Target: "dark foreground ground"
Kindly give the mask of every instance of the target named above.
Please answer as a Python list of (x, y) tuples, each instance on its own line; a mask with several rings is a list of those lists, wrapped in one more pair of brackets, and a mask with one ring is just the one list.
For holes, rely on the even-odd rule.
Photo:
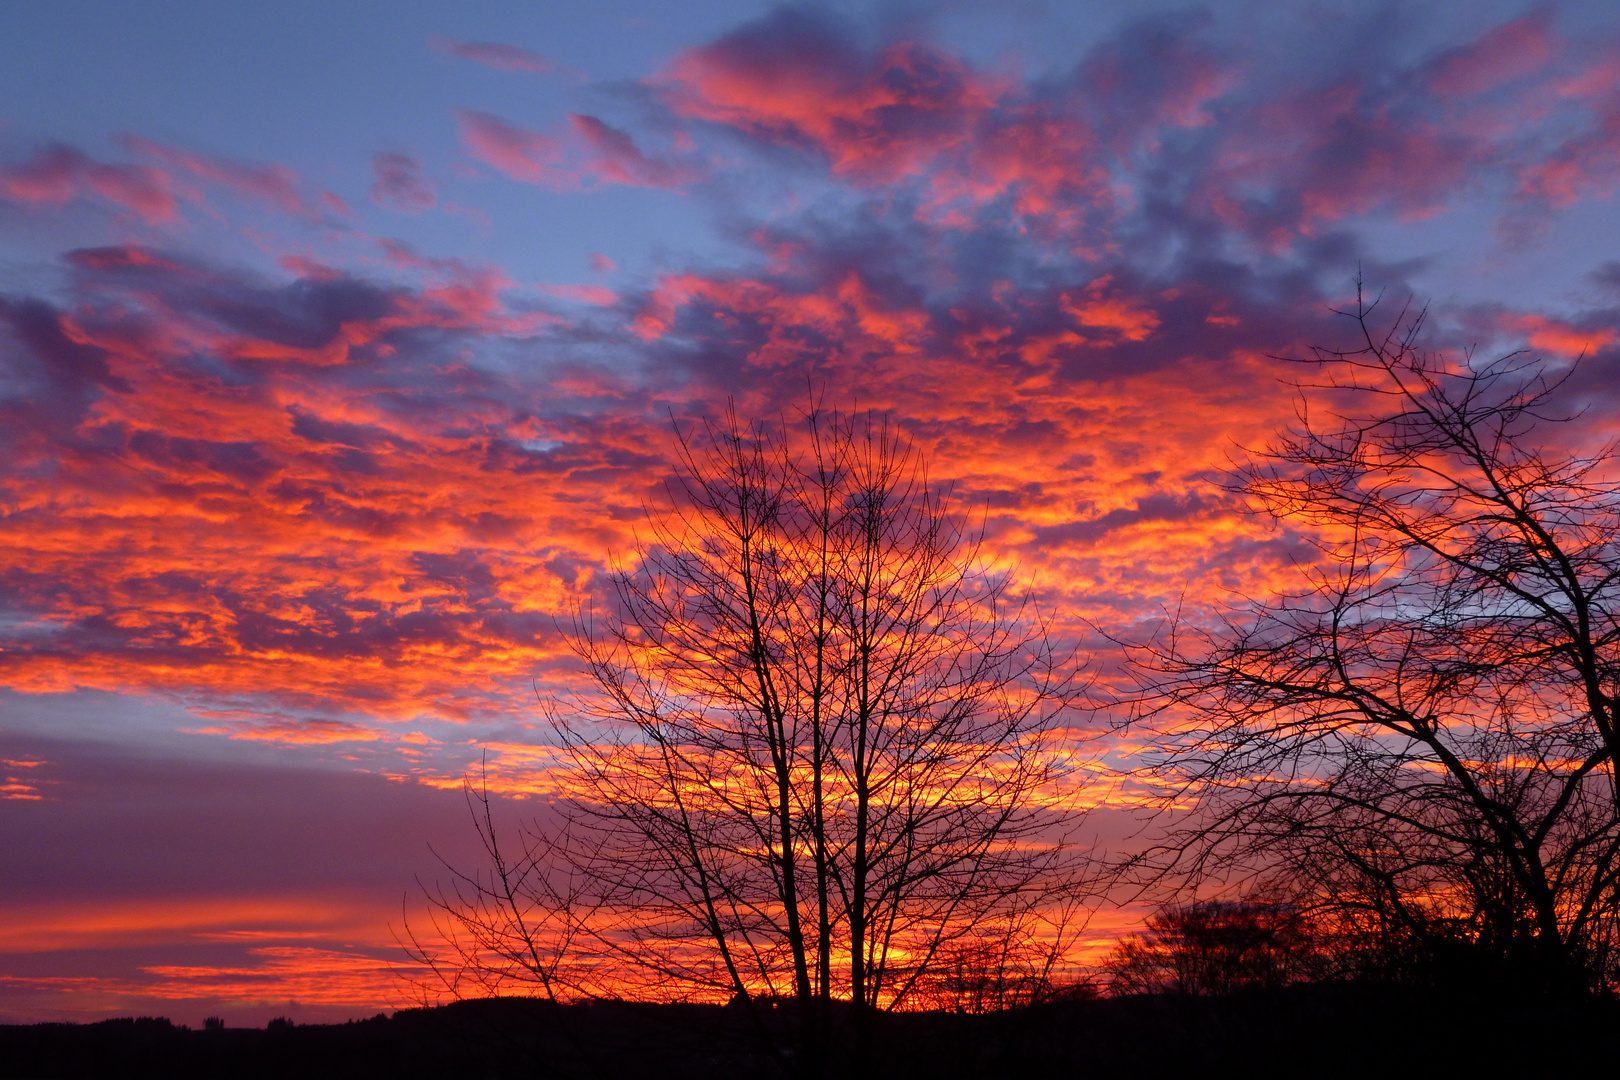
[[(1391, 1076), (1583, 1075), (1590, 1066), (1611, 1071), (1620, 1034), (1620, 1009), (1612, 1002), (1553, 1003), (1515, 998), (1511, 991), (1425, 991), (1333, 984), (1215, 999), (1137, 998), (1067, 1002), (988, 1016), (913, 1014), (884, 1018), (869, 1075), (885, 1080), (1016, 1077)], [(274, 1024), (268, 1029), (189, 1030), (160, 1019), (128, 1019), (81, 1025), (0, 1026), (0, 1078), (128, 1077), (559, 1078), (746, 1078), (782, 1076), (738, 1010), (704, 1006), (597, 1003), (568, 1008), (563, 1017), (591, 1060), (584, 1060), (554, 1016), (537, 1003), (511, 999), (468, 1003), (337, 1025)], [(848, 1061), (829, 1068), (831, 1077), (851, 1074)]]

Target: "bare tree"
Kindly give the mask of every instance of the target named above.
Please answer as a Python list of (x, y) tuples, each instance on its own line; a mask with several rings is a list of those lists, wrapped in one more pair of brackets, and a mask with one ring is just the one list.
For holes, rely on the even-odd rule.
[(1580, 434), (1554, 406), (1561, 385), (1545, 364), (1516, 353), (1490, 363), (1451, 360), (1418, 349), (1423, 316), (1403, 312), (1384, 333), (1374, 329), (1375, 309), (1357, 301), (1358, 349), (1314, 353), (1321, 379), (1305, 386), (1298, 423), (1240, 475), (1233, 489), (1316, 545), (1316, 558), (1300, 568), (1301, 587), (1199, 628), (1184, 622), (1143, 652), (1155, 717), (1175, 718), (1152, 766), (1201, 804), (1197, 826), (1153, 853), (1156, 868), (1198, 874), (1262, 869), (1287, 878), (1338, 914), (1346, 929), (1427, 950), (1458, 942), (1507, 962), (1542, 986), (1611, 986), (1620, 867), (1620, 787), (1615, 774), (1620, 656), (1620, 497), (1611, 449), (1588, 455), (1556, 442)]
[[(1052, 803), (1051, 783), (1064, 768), (1055, 727), (1076, 698), (1072, 658), (1049, 644), (1043, 623), (955, 511), (948, 489), (930, 482), (921, 455), (880, 418), (809, 409), (795, 425), (745, 424), (734, 415), (677, 433), (678, 465), (666, 505), (653, 508), (633, 566), (613, 578), (614, 612), (600, 621), (582, 614), (573, 639), (598, 691), (553, 704), (550, 715), (566, 764), (568, 834), (547, 835), (547, 856), (587, 883), (586, 917), (569, 920), (577, 967), (610, 973), (627, 994), (733, 1001), (750, 1012), (760, 1033), (778, 1047), (780, 1063), (801, 1075), (820, 1075), (845, 1016), (853, 1022), (851, 1068), (861, 1068), (873, 1013), (930, 1004), (946, 969), (992, 938), (1007, 954), (1001, 967), (1051, 983), (1075, 937), (1075, 859), (1061, 834), (1073, 816)], [(463, 905), (474, 932), (503, 919)]]

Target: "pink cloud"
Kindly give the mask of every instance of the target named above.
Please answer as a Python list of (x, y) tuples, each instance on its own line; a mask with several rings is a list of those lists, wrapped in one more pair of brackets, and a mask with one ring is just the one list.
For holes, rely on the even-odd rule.
[[(138, 136), (127, 136), (121, 141), (131, 150), (226, 188), (236, 194), (260, 201), (293, 217), (319, 219), (321, 211), (300, 193), (301, 177), (293, 170), (273, 163), (243, 162), (198, 154), (160, 144)], [(329, 208), (334, 205), (330, 200), (324, 200)]]
[(969, 213), (1007, 195), (1014, 211), (1044, 233), (1072, 232), (1092, 217), (1108, 214), (1113, 199), (1092, 132), (1082, 120), (1023, 94), (1011, 80), (980, 71), (923, 44), (901, 41), (870, 52), (804, 14), (782, 11), (707, 46), (682, 53), (655, 85), (676, 116), (725, 125), (755, 139), (825, 156), (832, 174), (866, 188), (913, 182), (924, 188), (921, 216), (950, 225), (966, 225)]
[(638, 148), (628, 133), (610, 126), (594, 116), (574, 114), (570, 118), (573, 129), (589, 151), (589, 168), (596, 178), (609, 183), (667, 189), (674, 189), (698, 179), (700, 175), (693, 169), (648, 157)]
[(1209, 168), (1198, 178), (1199, 198), (1219, 219), (1278, 251), (1286, 248), (1300, 236), (1314, 236), (1323, 224), (1385, 210), (1406, 221), (1424, 219), (1445, 210), (1448, 200), (1482, 169), (1496, 163), (1500, 149), (1436, 119), (1395, 108), (1380, 99), (1357, 77), (1349, 77), (1320, 88), (1302, 90), (1261, 103), (1222, 133)]
[(430, 45), (438, 51), (501, 71), (524, 71), (539, 74), (561, 73), (570, 70), (565, 66), (536, 52), (511, 45), (487, 42), (471, 42), (439, 37), (431, 40)]
[(149, 223), (168, 222), (176, 217), (178, 208), (169, 176), (152, 167), (97, 162), (71, 147), (54, 145), (37, 151), (26, 163), (0, 169), (0, 197), (19, 202), (61, 205), (74, 198), (95, 195), (131, 210)]
[(592, 253), (589, 258), (591, 268), (597, 273), (608, 273), (617, 269), (616, 263), (609, 257), (600, 253)]
[(478, 160), (517, 180), (539, 184), (558, 184), (567, 181), (567, 175), (560, 170), (562, 147), (558, 138), (510, 126), (498, 116), (481, 112), (463, 110), (456, 113), (463, 140)]
[(876, 183), (922, 173), (942, 153), (968, 141), (974, 121), (992, 109), (1002, 87), (971, 72), (958, 61), (913, 44), (898, 43), (873, 56), (864, 56), (831, 34), (805, 24), (804, 16), (785, 14), (677, 58), (663, 82), (666, 99), (678, 115), (724, 124), (775, 142), (813, 148), (829, 156), (833, 172)]
[(1547, 65), (1554, 55), (1554, 45), (1551, 35), (1552, 11), (1543, 9), (1524, 17), (1493, 28), (1473, 44), (1447, 52), (1435, 60), (1428, 78), (1429, 87), (1440, 96), (1454, 99), (1474, 96), (1507, 82), (1532, 74)]
[(1620, 177), (1620, 93), (1612, 82), (1603, 97), (1593, 103), (1595, 120), (1583, 131), (1554, 148), (1544, 156), (1523, 166), (1519, 172), (1516, 198), (1561, 209), (1570, 206), (1582, 198), (1612, 194)]
[(618, 302), (619, 296), (610, 289), (600, 285), (568, 285), (549, 284), (540, 286), (544, 292), (561, 298), (601, 306), (609, 306)]
[(516, 180), (572, 191), (596, 184), (605, 184), (674, 189), (697, 180), (701, 174), (692, 167), (651, 157), (642, 152), (629, 134), (589, 115), (572, 115), (567, 135), (559, 136), (518, 128), (491, 114), (464, 110), (458, 113), (463, 140), (476, 158)]

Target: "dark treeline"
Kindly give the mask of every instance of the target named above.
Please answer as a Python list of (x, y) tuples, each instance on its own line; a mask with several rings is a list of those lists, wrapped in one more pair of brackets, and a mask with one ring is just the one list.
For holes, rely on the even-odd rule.
[[(895, 1078), (1159, 1077), (1232, 1074), (1361, 1075), (1478, 1069), (1489, 1075), (1596, 1064), (1593, 1032), (1616, 1029), (1620, 1008), (1599, 999), (1553, 1008), (1540, 996), (1518, 996), (1502, 984), (1458, 983), (1422, 987), (1338, 981), (1210, 995), (1140, 995), (1051, 1003), (991, 1014), (905, 1013), (882, 1015), (871, 1052), (872, 1074)], [(565, 1017), (592, 1055), (584, 1062), (549, 1011), (533, 999), (487, 999), (338, 1025), (275, 1025), (267, 1029), (192, 1030), (158, 1019), (0, 1027), (0, 1078), (156, 1077), (420, 1077), (691, 1078), (774, 1077), (779, 1068), (737, 1011), (723, 1007), (605, 1002), (565, 1007)]]

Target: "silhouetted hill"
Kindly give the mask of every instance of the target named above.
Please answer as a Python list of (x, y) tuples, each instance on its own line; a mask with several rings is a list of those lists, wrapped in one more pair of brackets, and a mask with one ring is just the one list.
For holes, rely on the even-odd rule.
[[(1446, 991), (1326, 983), (1221, 999), (1131, 998), (1069, 1002), (986, 1016), (924, 1013), (885, 1017), (872, 1072), (886, 1080), (1020, 1077), (1274, 1075), (1351, 1076), (1476, 1071), (1500, 1076), (1512, 1069), (1566, 1073), (1589, 1058), (1597, 1062), (1620, 1025), (1620, 1011), (1613, 1002), (1561, 1003), (1515, 1000), (1510, 992)], [(0, 1026), (0, 1076), (8, 1080), (103, 1077), (358, 1078), (654, 1077), (719, 1079), (781, 1076), (741, 1011), (712, 1006), (602, 1002), (562, 1010), (572, 1040), (547, 1005), (527, 1000), (500, 999), (415, 1010), (339, 1025), (272, 1024), (268, 1029), (189, 1030), (159, 1018), (123, 1019), (95, 1023)], [(589, 1048), (591, 1061), (582, 1060), (572, 1041)]]

